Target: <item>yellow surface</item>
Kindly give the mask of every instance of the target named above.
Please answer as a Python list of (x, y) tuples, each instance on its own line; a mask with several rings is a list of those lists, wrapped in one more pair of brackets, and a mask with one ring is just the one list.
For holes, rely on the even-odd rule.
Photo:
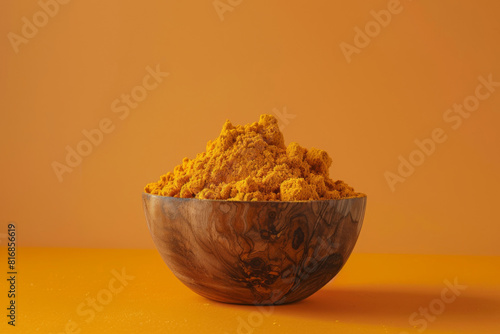
[[(353, 254), (336, 279), (305, 301), (290, 305), (264, 308), (223, 304), (208, 300), (193, 293), (175, 278), (155, 250), (119, 250), (40, 248), (19, 248), (18, 253), (17, 319), (15, 328), (6, 325), (5, 316), (0, 326), (0, 333), (252, 333), (419, 333), (423, 326), (421, 317), (415, 328), (410, 325), (409, 317), (420, 308), (438, 305), (446, 280), (467, 286), (453, 302), (445, 303), (444, 311), (428, 322), (424, 333), (499, 333), (500, 313), (500, 257), (413, 255), (391, 255)], [(113, 273), (123, 271), (130, 276), (123, 288)], [(7, 305), (5, 280), (1, 279), (1, 308)], [(96, 299), (97, 308), (92, 319), (86, 300)], [(444, 296), (449, 302), (454, 295), (448, 291)], [(99, 300), (108, 304), (102, 306)], [(5, 249), (0, 250), (5, 255)]]

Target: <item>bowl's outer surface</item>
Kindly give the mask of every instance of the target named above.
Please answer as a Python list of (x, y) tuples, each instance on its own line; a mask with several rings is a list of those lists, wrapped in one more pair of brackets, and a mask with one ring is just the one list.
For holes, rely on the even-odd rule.
[(353, 249), (361, 229), (366, 203), (366, 197), (345, 199), (301, 202), (239, 202), (173, 198), (143, 193), (143, 202), (147, 223), (154, 242), (164, 261), (179, 280), (198, 294), (217, 301), (242, 304), (278, 304), (289, 303), (303, 299), (311, 295), (331, 280), (342, 268)]

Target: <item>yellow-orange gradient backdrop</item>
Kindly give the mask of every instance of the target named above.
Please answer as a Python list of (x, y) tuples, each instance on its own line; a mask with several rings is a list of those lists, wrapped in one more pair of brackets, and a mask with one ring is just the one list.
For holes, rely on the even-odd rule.
[(118, 248), (153, 248), (141, 207), (142, 186), (204, 149), (207, 141), (217, 136), (226, 118), (239, 125), (256, 121), (261, 113), (276, 114), (281, 122), (286, 141), (327, 150), (335, 161), (329, 174), (368, 194), (368, 207), (356, 252), (478, 254), (500, 254), (498, 199), (500, 160), (500, 1), (379, 0), (375, 1), (277, 1), (217, 0), (190, 1), (4, 0), (0, 6), (1, 154), (0, 233), (6, 233), (7, 222), (16, 221), (20, 246), (61, 246)]

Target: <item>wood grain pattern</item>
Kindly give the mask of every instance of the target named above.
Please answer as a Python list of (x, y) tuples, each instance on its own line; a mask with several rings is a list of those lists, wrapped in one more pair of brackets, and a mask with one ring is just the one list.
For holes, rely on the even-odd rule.
[(331, 280), (342, 268), (353, 249), (361, 229), (366, 203), (366, 197), (335, 200), (300, 202), (242, 202), (171, 198), (143, 193), (143, 202), (147, 223), (154, 242), (163, 259), (175, 276), (191, 289), (202, 296), (222, 302), (242, 304), (281, 304), (294, 302), (310, 296)]

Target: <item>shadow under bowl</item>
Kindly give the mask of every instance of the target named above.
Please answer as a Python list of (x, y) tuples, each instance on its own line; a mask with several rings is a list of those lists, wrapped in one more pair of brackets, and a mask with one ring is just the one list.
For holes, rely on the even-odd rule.
[(325, 285), (340, 271), (354, 248), (362, 225), (367, 197), (363, 197), (334, 200), (291, 202), (252, 202), (174, 198), (143, 193), (143, 204), (148, 227), (155, 245), (164, 261), (178, 279), (195, 292), (209, 299), (228, 303), (262, 305), (291, 303), (308, 297)]

